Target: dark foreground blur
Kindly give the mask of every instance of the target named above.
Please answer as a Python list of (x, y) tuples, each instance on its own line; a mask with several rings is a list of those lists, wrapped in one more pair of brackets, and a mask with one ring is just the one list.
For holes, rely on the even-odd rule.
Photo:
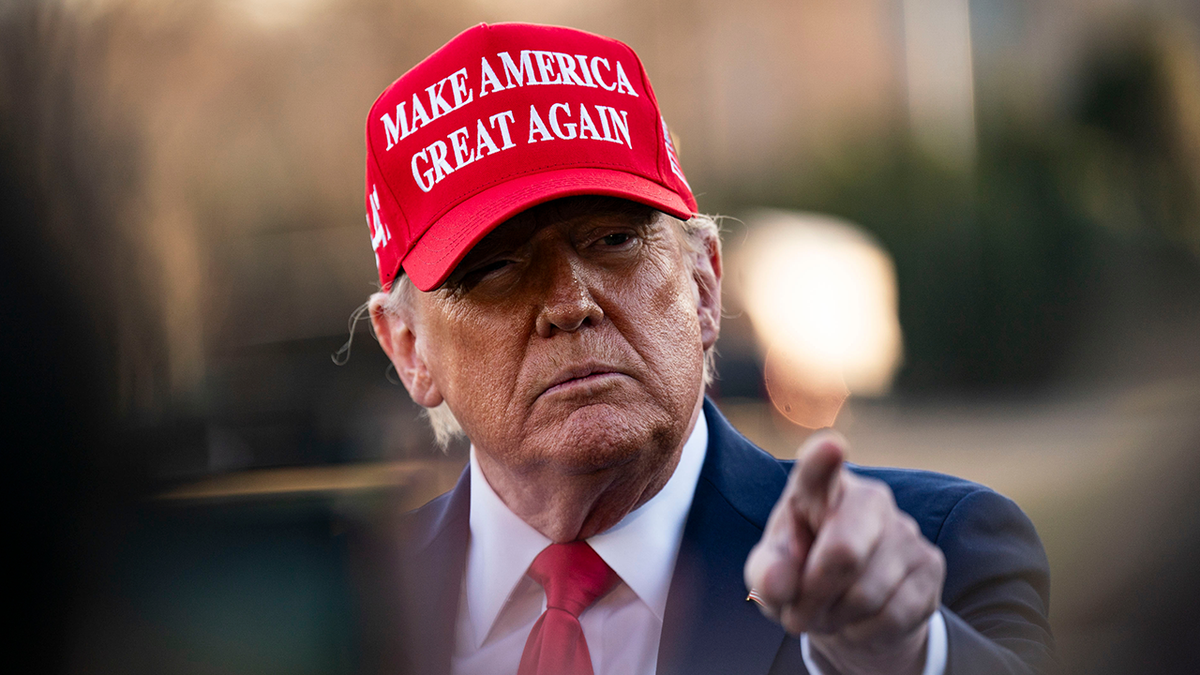
[(460, 444), (443, 456), (362, 326), (347, 366), (329, 359), (346, 338), (345, 318), (372, 290), (373, 267), (361, 210), (362, 117), (376, 94), (409, 66), (473, 22), (509, 19), (571, 24), (626, 40), (644, 57), (703, 209), (745, 217), (728, 225), (727, 312), (713, 397), (741, 430), (772, 452), (787, 455), (807, 432), (772, 403), (764, 377), (763, 327), (753, 322), (741, 278), (755, 267), (738, 254), (763, 226), (757, 206), (831, 214), (868, 232), (894, 268), (903, 353), (874, 390), (832, 410), (861, 463), (933, 468), (984, 482), (1015, 498), (1037, 523), (1053, 567), (1052, 618), (1068, 673), (1200, 673), (1200, 666), (1200, 366), (1200, 10), (1186, 2), (1044, 2), (909, 0), (905, 2), (594, 2), (311, 0), (8, 0), (0, 5), (0, 409), (5, 434), (11, 600), (17, 672), (122, 673), (336, 673), (360, 670), (363, 608), (387, 590), (364, 588), (358, 536), (452, 485), (466, 456)]

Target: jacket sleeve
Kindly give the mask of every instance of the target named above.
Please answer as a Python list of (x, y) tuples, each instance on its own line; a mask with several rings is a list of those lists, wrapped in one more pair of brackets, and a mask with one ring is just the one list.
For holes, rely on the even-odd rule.
[(965, 494), (949, 512), (934, 541), (946, 555), (947, 575), (942, 598), (948, 641), (947, 675), (1019, 675), (1053, 673), (1057, 666), (1048, 618), (1049, 596), (1049, 566), (1043, 547), (1031, 522), (1012, 501), (988, 489), (981, 488)]

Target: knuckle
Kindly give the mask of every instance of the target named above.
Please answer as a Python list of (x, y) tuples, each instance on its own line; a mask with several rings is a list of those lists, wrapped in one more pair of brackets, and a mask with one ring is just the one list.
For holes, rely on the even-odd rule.
[(915, 520), (908, 513), (900, 512), (897, 521), (896, 526), (906, 538), (922, 538), (919, 526)]
[(882, 481), (873, 478), (857, 477), (852, 489), (863, 502), (876, 508), (887, 509), (895, 506), (894, 496), (889, 486)]
[(893, 501), (893, 495), (891, 489), (882, 481), (872, 479), (864, 481), (864, 488), (869, 496), (876, 501), (884, 503), (889, 503)]
[(917, 560), (919, 566), (927, 571), (934, 577), (940, 579), (945, 575), (946, 565), (945, 555), (939, 547), (927, 542), (923, 542)]
[(944, 576), (946, 571), (946, 564), (947, 566), (945, 555), (941, 549), (931, 544), (928, 548), (932, 561), (932, 565), (937, 572), (939, 577)]
[(800, 612), (791, 606), (785, 606), (779, 614), (779, 621), (786, 631), (792, 634), (798, 634), (804, 632), (807, 627)]
[(845, 539), (837, 539), (830, 543), (821, 562), (820, 571), (827, 574), (839, 577), (850, 577), (857, 576), (862, 570), (865, 564), (865, 555), (851, 542)]
[(843, 598), (842, 603), (846, 613), (856, 616), (860, 616), (872, 614), (878, 609), (879, 601), (878, 597), (864, 589), (861, 585), (856, 585), (848, 590)]
[(878, 627), (881, 634), (890, 637), (901, 635), (907, 630), (909, 621), (910, 613), (909, 609), (904, 603), (894, 602), (888, 605), (880, 614), (880, 619)]

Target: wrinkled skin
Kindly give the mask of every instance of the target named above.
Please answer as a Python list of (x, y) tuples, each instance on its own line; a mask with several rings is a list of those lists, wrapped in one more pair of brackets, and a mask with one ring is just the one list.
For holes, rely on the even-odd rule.
[(372, 316), (380, 341), (413, 399), (430, 408), (446, 400), (474, 445), (482, 471), (499, 496), (518, 515), (555, 542), (584, 538), (605, 530), (659, 491), (672, 473), (701, 405), (704, 350), (715, 342), (719, 328), (720, 252), (713, 240), (700, 255), (686, 249), (677, 224), (642, 209), (609, 208), (593, 199), (548, 204), (504, 223), (473, 248), (444, 285), (426, 294), (414, 290), (406, 307), (388, 313), (383, 293), (372, 297)]

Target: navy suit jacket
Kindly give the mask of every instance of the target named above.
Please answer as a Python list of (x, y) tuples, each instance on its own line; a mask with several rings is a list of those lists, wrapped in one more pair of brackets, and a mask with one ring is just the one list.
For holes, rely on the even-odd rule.
[[(685, 530), (668, 598), (658, 661), (658, 673), (688, 675), (706, 673), (760, 675), (805, 672), (798, 639), (788, 635), (747, 600), (742, 569), (750, 549), (760, 538), (769, 514), (783, 488), (792, 463), (771, 457), (734, 430), (710, 401), (704, 401), (710, 441)], [(948, 675), (1045, 673), (1055, 664), (1048, 620), (1048, 562), (1032, 524), (1014, 503), (983, 486), (940, 474), (912, 470), (851, 467), (859, 473), (888, 483), (899, 507), (915, 518), (924, 536), (943, 550), (948, 565), (942, 600), (949, 641)], [(377, 611), (367, 618), (376, 658), (366, 665), (390, 672), (441, 674), (449, 671), (461, 585), (465, 567), (469, 521), (469, 471), (465, 471), (454, 489), (403, 518), (395, 558), (384, 557), (385, 575), (397, 571), (401, 600), (377, 594), (373, 601)]]

